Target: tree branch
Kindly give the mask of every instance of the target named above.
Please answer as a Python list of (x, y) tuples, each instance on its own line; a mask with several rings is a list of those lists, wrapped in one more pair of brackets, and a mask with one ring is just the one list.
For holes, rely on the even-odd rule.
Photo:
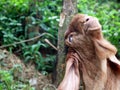
[(0, 49), (8, 47), (19, 44), (32, 41), (41, 37), (47, 34), (48, 36), (49, 34), (48, 33), (44, 33), (40, 35), (33, 38), (27, 39), (29, 40), (25, 40), (18, 42), (14, 42), (16, 43), (6, 45), (0, 46)]
[(47, 39), (45, 39), (46, 44), (47, 43), (53, 48), (57, 51), (58, 50), (57, 47), (56, 47)]

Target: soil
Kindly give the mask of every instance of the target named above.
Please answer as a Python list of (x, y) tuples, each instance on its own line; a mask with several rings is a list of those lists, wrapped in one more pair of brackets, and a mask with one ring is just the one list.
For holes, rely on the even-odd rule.
[(7, 70), (9, 70), (14, 68), (14, 72), (13, 74), (15, 79), (18, 80), (22, 81), (24, 83), (30, 82), (28, 83), (33, 87), (35, 87), (35, 90), (55, 90), (54, 84), (53, 86), (51, 83), (51, 77), (50, 75), (46, 76), (41, 74), (40, 72), (35, 69), (35, 65), (29, 64), (25, 65), (20, 58), (19, 58), (15, 55), (10, 53), (6, 50), (0, 50), (0, 69)]

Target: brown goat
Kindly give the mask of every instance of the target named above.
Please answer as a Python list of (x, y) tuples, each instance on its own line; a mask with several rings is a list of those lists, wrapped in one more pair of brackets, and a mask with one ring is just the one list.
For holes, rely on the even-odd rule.
[(80, 82), (82, 81), (83, 86), (83, 90), (120, 90), (120, 63), (118, 59), (115, 56), (117, 49), (111, 44), (106, 40), (104, 38), (102, 34), (101, 26), (97, 18), (90, 16), (89, 16), (82, 14), (76, 14), (71, 21), (70, 25), (68, 29), (65, 33), (65, 43), (69, 48), (66, 59), (66, 68), (65, 75), (63, 80), (58, 87), (58, 90), (79, 90)]

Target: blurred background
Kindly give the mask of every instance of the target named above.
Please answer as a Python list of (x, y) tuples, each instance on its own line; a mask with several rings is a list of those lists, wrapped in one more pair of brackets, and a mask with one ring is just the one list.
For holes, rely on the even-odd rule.
[[(30, 65), (34, 64), (36, 69), (42, 74), (45, 75), (52, 73), (54, 67), (54, 63), (56, 59), (57, 53), (58, 52), (47, 43), (46, 44), (45, 39), (49, 40), (56, 48), (57, 46), (58, 35), (60, 12), (61, 14), (62, 6), (62, 0), (0, 0), (0, 45), (1, 53), (0, 57), (3, 59), (4, 58), (3, 51), (6, 50), (5, 52), (10, 51), (8, 52), (14, 54), (18, 57), (26, 64), (24, 65), (28, 64)], [(77, 2), (78, 13), (82, 13), (97, 17), (101, 23), (103, 32), (106, 39), (110, 41), (111, 43), (117, 47), (118, 51), (117, 55), (119, 58), (120, 54), (120, 4), (119, 0), (77, 0), (78, 4)], [(35, 90), (31, 86), (27, 89), (26, 88), (26, 86), (29, 86), (29, 85), (30, 84), (19, 81), (19, 83), (18, 84), (18, 79), (14, 79), (14, 71), (13, 69), (19, 68), (19, 65), (6, 70), (2, 68), (2, 66), (6, 66), (3, 64), (5, 63), (0, 60), (0, 69), (1, 67), (0, 75), (0, 90), (23, 90), (18, 88), (25, 88), (24, 90), (31, 90)], [(12, 86), (12, 87), (8, 85), (7, 84), (13, 85)], [(39, 37), (36, 40), (35, 37)], [(20, 87), (16, 87), (16, 86), (16, 85)], [(2, 82), (5, 81), (5, 83)]]

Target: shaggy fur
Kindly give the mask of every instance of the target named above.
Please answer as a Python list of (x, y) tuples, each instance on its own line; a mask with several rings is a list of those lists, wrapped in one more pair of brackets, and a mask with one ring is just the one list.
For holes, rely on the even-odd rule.
[(115, 57), (117, 50), (113, 45), (106, 40), (104, 38), (102, 34), (101, 27), (101, 26), (97, 18), (90, 16), (89, 16), (82, 14), (76, 14), (71, 21), (70, 25), (68, 29), (65, 33), (65, 43), (69, 48), (67, 55), (66, 62), (66, 70), (64, 78), (60, 85), (59, 84), (58, 90), (79, 90), (80, 82), (82, 81), (83, 86), (83, 90), (120, 90), (120, 64), (119, 60)]

